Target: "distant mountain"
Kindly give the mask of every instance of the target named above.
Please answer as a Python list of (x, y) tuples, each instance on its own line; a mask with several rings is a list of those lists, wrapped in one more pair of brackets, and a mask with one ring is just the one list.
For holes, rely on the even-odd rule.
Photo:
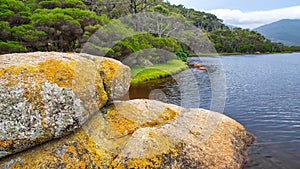
[(300, 46), (300, 19), (285, 19), (276, 22), (259, 27), (255, 29), (253, 29), (262, 34), (267, 38), (275, 42), (281, 42), (289, 46)]
[(233, 25), (225, 24), (225, 27), (226, 25), (229, 29), (233, 30), (231, 29), (238, 28), (238, 27)]

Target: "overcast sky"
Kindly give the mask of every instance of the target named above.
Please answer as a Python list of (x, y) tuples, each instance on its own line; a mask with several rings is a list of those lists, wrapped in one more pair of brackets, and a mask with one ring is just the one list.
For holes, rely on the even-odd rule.
[(242, 27), (243, 28), (255, 28), (259, 26), (277, 21), (281, 19), (300, 19), (300, 0), (238, 0), (169, 0), (170, 3), (175, 4), (182, 4), (187, 7), (215, 14), (218, 18), (223, 19), (225, 24)]

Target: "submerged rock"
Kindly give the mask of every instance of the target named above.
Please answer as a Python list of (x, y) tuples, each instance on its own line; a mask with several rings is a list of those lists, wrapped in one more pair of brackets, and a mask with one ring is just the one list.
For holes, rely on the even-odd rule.
[[(36, 145), (68, 134), (83, 125), (87, 120), (91, 116), (105, 105), (109, 98), (116, 98), (126, 94), (129, 88), (130, 80), (130, 69), (119, 62), (114, 60), (101, 57), (73, 53), (43, 52), (37, 52), (33, 53), (27, 53), (0, 55), (0, 158), (26, 149)], [(122, 69), (122, 74), (114, 73)]]
[(4, 158), (0, 160), (0, 168), (107, 168), (241, 168), (246, 159), (246, 152), (247, 146), (253, 142), (254, 138), (251, 134), (246, 131), (244, 127), (235, 121), (221, 114), (201, 109), (187, 109), (170, 104), (166, 104), (156, 101), (142, 100), (127, 101), (117, 102), (97, 113), (82, 127), (73, 133), (61, 139), (52, 141), (18, 154)]

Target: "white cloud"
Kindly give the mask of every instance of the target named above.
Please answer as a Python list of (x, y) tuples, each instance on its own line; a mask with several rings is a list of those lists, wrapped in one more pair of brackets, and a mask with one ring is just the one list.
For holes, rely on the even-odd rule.
[(219, 18), (224, 20), (224, 23), (227, 24), (244, 28), (255, 28), (259, 26), (277, 21), (283, 19), (300, 19), (300, 6), (293, 6), (295, 7), (284, 8), (265, 11), (241, 12), (243, 11), (238, 10), (224, 9), (219, 9), (207, 11), (206, 12), (214, 14)]

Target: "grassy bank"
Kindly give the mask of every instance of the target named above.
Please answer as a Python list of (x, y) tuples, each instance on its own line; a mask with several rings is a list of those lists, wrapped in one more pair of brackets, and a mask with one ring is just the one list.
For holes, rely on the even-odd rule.
[(162, 64), (156, 64), (150, 67), (132, 67), (131, 69), (131, 73), (133, 78), (131, 82), (133, 84), (135, 84), (143, 82), (149, 80), (161, 78), (179, 72), (188, 68), (187, 64), (184, 62), (180, 60), (171, 60), (166, 63)]

